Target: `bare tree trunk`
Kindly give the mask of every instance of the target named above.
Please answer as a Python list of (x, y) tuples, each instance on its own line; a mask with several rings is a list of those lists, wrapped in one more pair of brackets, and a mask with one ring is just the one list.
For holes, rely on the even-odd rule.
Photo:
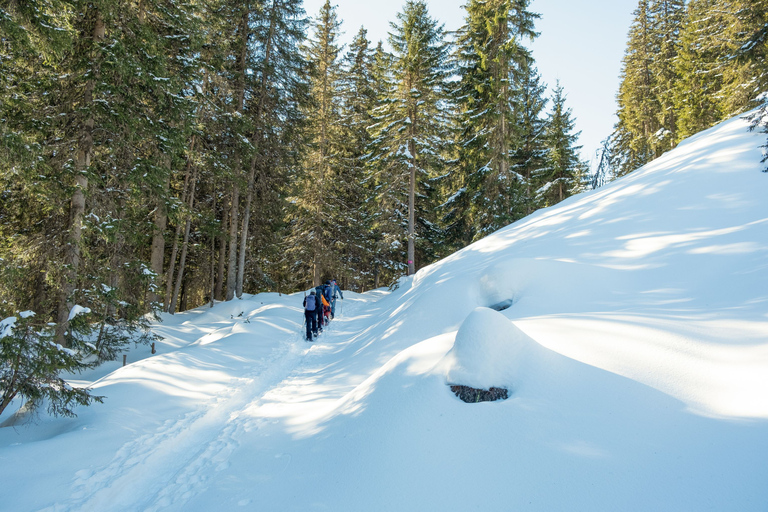
[[(86, 173), (91, 161), (94, 149), (93, 132), (95, 121), (92, 116), (84, 124), (81, 130), (79, 144), (75, 160), (75, 190), (71, 198), (70, 209), (68, 241), (65, 250), (64, 258), (66, 267), (63, 273), (59, 296), (56, 335), (57, 342), (63, 346), (67, 345), (65, 335), (69, 328), (69, 313), (73, 305), (70, 300), (75, 288), (81, 260), (80, 245), (82, 238), (82, 228), (85, 211), (85, 192), (88, 187), (88, 179)], [(83, 105), (91, 105), (94, 100), (95, 81), (98, 76), (98, 71), (94, 68), (91, 80), (86, 81), (83, 97)], [(105, 38), (105, 25), (97, 10), (95, 17), (95, 22), (92, 34), (94, 46)]]
[(222, 212), (222, 231), (219, 237), (219, 246), (218, 269), (214, 297), (218, 300), (225, 300), (223, 286), (225, 279), (226, 259), (227, 241), (227, 237), (229, 213), (227, 209)]
[(239, 203), (239, 186), (234, 183), (232, 193), (229, 226), (229, 246), (227, 280), (226, 300), (232, 300), (235, 295), (237, 268), (237, 251), (238, 229)]
[[(243, 293), (244, 273), (248, 235), (251, 205), (253, 197), (254, 181), (254, 170), (252, 169), (249, 177), (248, 190), (243, 218), (240, 238), (239, 259), (237, 268), (236, 289), (236, 297), (241, 298)], [(255, 158), (251, 165), (255, 168)]]
[(415, 162), (413, 162), (410, 169), (409, 188), (409, 205), (408, 228), (408, 275), (412, 275), (415, 274), (415, 193), (416, 171)]
[[(151, 302), (156, 303), (162, 300), (157, 290), (162, 286), (163, 277), (165, 242), (165, 233), (168, 217), (165, 198), (161, 198), (156, 205), (155, 214), (155, 222), (150, 261), (150, 267), (157, 277), (156, 288), (150, 292), (150, 298)], [(165, 180), (164, 189), (167, 192), (170, 186), (169, 180)], [(166, 158), (168, 168), (170, 164)]]
[[(215, 286), (216, 280), (215, 263), (216, 241), (216, 237), (211, 233), (210, 242), (210, 265), (209, 272), (210, 284), (209, 291), (210, 307), (212, 308), (215, 304)], [(212, 202), (212, 211), (216, 213), (217, 205), (217, 200), (215, 190), (215, 186), (214, 188)]]
[(184, 242), (182, 245), (181, 254), (181, 258), (179, 261), (179, 273), (176, 279), (176, 285), (173, 290), (173, 295), (170, 306), (168, 308), (168, 312), (172, 314), (176, 312), (176, 304), (178, 301), (182, 281), (184, 278), (184, 272), (187, 262), (187, 251), (189, 247), (189, 230), (192, 223), (192, 209), (195, 205), (195, 186), (197, 179), (196, 173), (192, 180), (191, 192), (189, 196), (189, 212), (187, 215), (187, 221), (184, 230)]
[(172, 315), (175, 313), (180, 289), (184, 276), (186, 258), (188, 250), (188, 246), (192, 215), (192, 213), (194, 206), (197, 172), (195, 170), (191, 182), (189, 198), (189, 211), (186, 217), (185, 229), (181, 255), (180, 259), (178, 275), (169, 307), (169, 311)]
[[(170, 304), (174, 283), (174, 278), (179, 247), (179, 240), (182, 228), (182, 224), (178, 222), (175, 231), (169, 266), (166, 277), (166, 288), (164, 304), (164, 311), (168, 312), (170, 309)], [(190, 182), (192, 174), (192, 162), (190, 157), (187, 162), (184, 184), (181, 200), (183, 204), (189, 200), (188, 196), (190, 187)], [(195, 150), (194, 149), (196, 138), (193, 136), (191, 144), (191, 151)]]

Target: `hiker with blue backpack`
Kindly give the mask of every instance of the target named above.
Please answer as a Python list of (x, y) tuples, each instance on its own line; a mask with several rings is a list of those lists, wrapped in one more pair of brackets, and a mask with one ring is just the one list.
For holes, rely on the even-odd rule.
[(316, 291), (312, 290), (309, 296), (304, 297), (304, 309), (306, 328), (306, 341), (312, 341), (314, 336), (318, 336), (317, 310), (322, 311), (322, 307), (318, 307), (319, 301), (316, 295)]
[(330, 287), (332, 298), (330, 302), (331, 304), (331, 319), (335, 318), (335, 308), (337, 297), (337, 292), (343, 301), (343, 294), (335, 279), (331, 279), (330, 281), (327, 281), (327, 283)]
[(321, 284), (316, 287), (314, 291), (315, 291), (317, 304), (316, 315), (316, 320), (318, 327), (318, 331), (321, 332), (323, 331), (324, 319), (324, 310), (322, 302), (322, 297), (324, 293), (324, 286)]

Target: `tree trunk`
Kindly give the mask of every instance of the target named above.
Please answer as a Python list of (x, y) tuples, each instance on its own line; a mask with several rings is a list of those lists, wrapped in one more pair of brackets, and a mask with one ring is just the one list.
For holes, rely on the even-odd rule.
[(231, 200), (229, 237), (227, 281), (226, 300), (232, 300), (235, 295), (237, 268), (238, 228), (239, 206), (239, 185), (233, 184), (232, 196)]
[[(164, 262), (165, 238), (165, 233), (168, 218), (165, 198), (160, 198), (156, 206), (155, 213), (155, 224), (153, 236), (150, 263), (151, 270), (155, 273), (157, 282), (156, 281), (157, 288), (150, 292), (150, 299), (152, 303), (157, 303), (162, 299), (157, 291), (162, 286)], [(164, 189), (167, 192), (170, 186), (169, 180), (165, 180)], [(170, 167), (170, 162), (167, 166)]]
[(249, 226), (252, 199), (253, 199), (255, 167), (256, 161), (254, 157), (249, 177), (248, 188), (245, 209), (243, 216), (241, 233), (240, 237), (239, 260), (237, 269), (236, 290), (236, 294), (238, 298), (242, 297), (243, 291), (244, 273)]
[(227, 242), (228, 220), (230, 215), (228, 209), (222, 212), (222, 217), (221, 234), (219, 237), (219, 245), (218, 268), (214, 297), (218, 300), (222, 301), (225, 299), (224, 292), (224, 286), (227, 255)]
[(176, 310), (176, 306), (182, 281), (183, 282), (187, 254), (192, 215), (194, 204), (196, 184), (196, 170), (192, 178), (189, 197), (189, 211), (187, 215), (185, 226), (184, 239), (182, 247), (182, 251), (180, 259), (178, 275), (176, 281), (173, 294), (169, 306), (169, 313), (174, 314)]
[(415, 199), (416, 177), (416, 168), (415, 145), (412, 139), (409, 143), (409, 150), (412, 156), (410, 171), (409, 186), (409, 203), (408, 226), (408, 275), (415, 275)]
[[(82, 238), (82, 228), (85, 211), (85, 192), (88, 187), (88, 179), (86, 173), (90, 165), (94, 150), (93, 133), (95, 121), (91, 116), (83, 125), (79, 135), (79, 145), (75, 159), (75, 190), (71, 198), (68, 235), (68, 239), (64, 253), (65, 266), (60, 287), (56, 335), (57, 342), (63, 346), (67, 346), (65, 335), (69, 328), (69, 313), (73, 305), (70, 301), (76, 285), (81, 257), (80, 252), (80, 245)], [(86, 82), (83, 95), (83, 105), (88, 106), (94, 102), (95, 81), (99, 75), (96, 65), (92, 62), (93, 71), (92, 78)], [(94, 46), (105, 38), (105, 26), (97, 10), (95, 16), (95, 22), (92, 34)]]
[[(179, 240), (182, 228), (182, 224), (178, 223), (175, 230), (172, 249), (166, 279), (166, 289), (164, 303), (164, 311), (168, 312), (170, 309), (170, 304), (174, 283), (174, 277), (176, 269), (176, 263), (179, 247)], [(192, 173), (191, 155), (187, 162), (184, 184), (181, 200), (184, 203), (188, 202)], [(191, 144), (191, 151), (195, 150), (194, 149), (196, 138), (193, 136)]]

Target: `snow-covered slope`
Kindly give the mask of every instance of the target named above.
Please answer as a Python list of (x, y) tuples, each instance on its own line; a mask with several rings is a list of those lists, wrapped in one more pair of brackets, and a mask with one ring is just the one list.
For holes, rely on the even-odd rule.
[[(107, 368), (93, 386), (107, 401), (79, 411), (75, 420), (41, 418), (35, 423), (0, 430), (0, 510), (102, 511), (321, 510), (345, 511), (372, 510), (768, 511), (768, 175), (760, 172), (762, 134), (748, 133), (746, 123), (737, 118), (696, 136), (644, 168), (604, 188), (573, 198), (512, 225), (405, 280), (395, 292), (346, 293), (341, 313), (315, 345), (301, 341), (301, 295), (265, 294), (169, 317), (155, 329), (165, 338), (156, 356), (136, 349), (127, 368)], [(453, 396), (447, 384), (508, 387), (511, 397), (503, 402), (467, 404)], [(506, 302), (512, 306), (498, 313), (487, 307)]]

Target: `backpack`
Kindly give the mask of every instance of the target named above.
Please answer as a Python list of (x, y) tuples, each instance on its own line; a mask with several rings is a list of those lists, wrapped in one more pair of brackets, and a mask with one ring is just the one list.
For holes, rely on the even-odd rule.
[(316, 296), (314, 295), (310, 295), (306, 297), (305, 310), (308, 311), (315, 311), (316, 307)]
[(331, 286), (326, 284), (323, 288), (323, 294), (327, 301), (330, 303), (332, 299), (332, 295)]

